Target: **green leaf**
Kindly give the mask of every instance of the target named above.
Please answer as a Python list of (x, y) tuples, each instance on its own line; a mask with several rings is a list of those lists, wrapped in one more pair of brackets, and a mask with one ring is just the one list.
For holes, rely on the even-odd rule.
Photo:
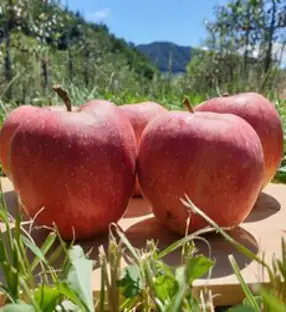
[(253, 312), (257, 311), (251, 306), (242, 304), (237, 306), (236, 306), (229, 309), (229, 312)]
[(286, 173), (286, 166), (282, 166), (284, 167), (281, 167), (277, 170), (279, 171), (277, 172)]
[[(55, 233), (53, 232), (51, 232), (45, 240), (43, 244), (40, 249), (40, 251), (43, 256), (44, 259), (45, 257), (45, 256), (53, 245), (57, 237)], [(31, 270), (34, 271), (34, 270), (37, 266), (39, 263), (41, 258), (36, 257), (31, 265)]]
[(61, 294), (57, 288), (52, 286), (46, 285), (42, 285), (34, 292), (34, 297), (40, 307), (42, 311), (49, 312), (53, 312), (58, 303), (61, 296)]
[[(189, 294), (185, 297), (187, 297), (189, 310), (191, 309), (192, 312), (200, 312), (202, 311), (202, 307), (200, 306), (202, 306), (200, 298), (196, 298), (194, 297), (190, 294)], [(204, 311), (209, 311), (206, 309), (204, 309)], [(210, 306), (210, 310), (211, 312), (211, 308)]]
[(279, 301), (277, 297), (276, 297), (270, 292), (266, 290), (262, 289), (259, 290), (261, 291), (259, 291), (263, 299), (264, 304), (268, 306), (270, 308), (265, 310), (271, 311), (280, 312), (286, 312), (286, 305), (280, 301)]
[(154, 283), (156, 292), (156, 296), (163, 302), (167, 300), (172, 298), (176, 293), (178, 291), (179, 287), (178, 283), (174, 277), (169, 275), (162, 275), (158, 277), (157, 277)]
[(88, 311), (94, 311), (94, 307), (92, 293), (92, 286), (91, 281), (93, 266), (93, 261), (86, 258), (82, 249), (80, 246), (73, 246), (69, 252), (69, 256), (71, 261), (71, 266), (67, 275), (66, 282), (70, 289), (74, 291), (79, 297), (84, 304), (88, 309)]
[(8, 256), (6, 250), (5, 245), (2, 238), (2, 234), (0, 234), (0, 263), (2, 264), (3, 262), (7, 262), (8, 260)]
[(122, 289), (122, 293), (125, 298), (131, 298), (139, 294), (143, 288), (143, 284), (138, 266), (135, 264), (133, 264), (128, 266), (123, 270), (123, 276), (118, 282), (118, 286), (123, 288)]
[(176, 279), (179, 284), (180, 285), (184, 285), (185, 283), (185, 266), (181, 266), (177, 267), (175, 271), (175, 275)]
[(75, 245), (69, 250), (68, 255), (69, 253), (69, 258), (71, 262), (74, 260), (81, 259), (79, 258), (83, 259), (87, 259), (85, 254), (84, 253), (83, 249), (79, 245)]
[(187, 281), (188, 283), (192, 283), (195, 279), (197, 279), (201, 277), (208, 272), (210, 268), (214, 265), (213, 261), (201, 255), (196, 255), (198, 256), (194, 256), (189, 259), (186, 265), (186, 275)]
[(16, 303), (12, 304), (9, 304), (2, 308), (1, 311), (2, 312), (34, 312), (36, 311), (32, 305), (24, 304), (26, 303)]
[(58, 290), (64, 297), (80, 307), (85, 308), (84, 304), (82, 302), (75, 292), (71, 289), (69, 287), (66, 283), (62, 282), (60, 282), (57, 286)]
[(43, 263), (47, 264), (46, 261), (45, 257), (42, 252), (41, 249), (25, 236), (23, 234), (22, 236), (22, 240), (25, 246), (31, 250), (37, 258), (38, 257)]
[(172, 301), (169, 305), (167, 311), (170, 312), (181, 312), (182, 310), (182, 303), (187, 290), (188, 289), (186, 284), (182, 284), (174, 297)]

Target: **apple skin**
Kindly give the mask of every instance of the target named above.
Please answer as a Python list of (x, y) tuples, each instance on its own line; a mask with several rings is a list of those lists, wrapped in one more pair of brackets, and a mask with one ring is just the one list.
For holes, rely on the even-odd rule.
[(35, 224), (50, 227), (55, 223), (63, 239), (70, 240), (74, 238), (78, 240), (87, 239), (107, 231), (110, 223), (118, 221), (124, 213), (132, 196), (135, 181), (137, 148), (134, 133), (128, 120), (124, 119), (117, 111), (105, 106), (98, 106), (98, 110), (94, 106), (92, 114), (83, 111), (79, 112), (58, 112), (47, 110), (42, 110), (27, 121), (23, 121), (16, 131), (11, 141), (10, 154), (12, 179), (14, 187), (20, 198), (24, 209), (27, 215), (32, 218), (36, 216)]
[[(146, 101), (146, 102), (137, 103), (133, 104), (125, 104), (118, 107), (123, 114), (129, 119), (133, 127), (135, 133), (137, 144), (138, 145), (142, 133), (147, 124), (154, 118), (168, 111), (165, 107), (155, 102)], [(142, 192), (138, 181), (138, 177), (136, 175), (136, 181), (134, 193), (135, 196), (142, 196)]]
[(104, 108), (104, 109), (109, 107), (110, 108), (114, 111), (115, 107), (116, 108), (118, 107), (112, 102), (106, 100), (100, 99), (92, 99), (85, 102), (85, 103), (79, 106), (76, 110), (78, 112), (80, 112), (84, 110), (91, 111), (95, 110), (94, 109), (94, 108), (99, 109), (100, 107)]
[(273, 104), (266, 97), (254, 92), (247, 92), (225, 97), (213, 98), (202, 103), (195, 107), (194, 110), (203, 112), (210, 111), (218, 113), (232, 113), (246, 120), (256, 131), (261, 141), (264, 153), (264, 160), (265, 164), (262, 190), (274, 177), (283, 157), (284, 141), (282, 123), (280, 117)]
[(9, 150), (12, 136), (22, 121), (26, 120), (30, 118), (30, 116), (34, 116), (38, 112), (42, 110), (38, 107), (27, 105), (22, 105), (9, 112), (1, 128), (0, 133), (0, 158), (2, 165), (2, 169), (8, 178), (10, 178), (9, 160), (8, 155), (9, 157)]
[[(181, 203), (180, 199), (185, 199), (186, 193), (195, 205), (221, 226), (228, 228), (235, 227), (245, 220), (253, 208), (261, 189), (264, 165), (263, 152), (260, 140), (253, 128), (240, 117), (229, 114), (221, 114), (202, 112), (191, 113), (182, 111), (172, 111), (158, 117), (150, 122), (143, 131), (139, 144), (138, 159), (138, 176), (142, 191), (151, 204), (154, 216), (176, 234), (181, 235), (185, 234), (188, 211), (186, 207)], [(200, 216), (192, 214), (188, 230), (189, 234), (208, 225)]]
[[(53, 111), (67, 111), (67, 110), (66, 106), (62, 105), (51, 105), (53, 106), (48, 106), (47, 108)], [(72, 107), (72, 111), (76, 111), (78, 108), (79, 107), (73, 106)]]
[[(10, 112), (7, 116), (1, 128), (0, 133), (0, 160), (2, 164), (2, 169), (8, 178), (10, 178), (8, 159), (8, 155), (11, 139), (15, 131), (22, 121), (25, 120), (35, 113), (43, 108), (34, 106), (30, 105), (21, 105)], [(56, 105), (54, 106), (48, 106), (44, 108), (54, 111), (67, 111), (65, 106)], [(73, 106), (73, 111), (75, 108)]]
[(118, 107), (123, 114), (129, 119), (134, 129), (136, 137), (137, 143), (138, 144), (142, 133), (147, 124), (154, 118), (168, 111), (165, 107), (155, 102), (141, 102), (143, 103), (127, 104), (126, 104), (118, 106)]

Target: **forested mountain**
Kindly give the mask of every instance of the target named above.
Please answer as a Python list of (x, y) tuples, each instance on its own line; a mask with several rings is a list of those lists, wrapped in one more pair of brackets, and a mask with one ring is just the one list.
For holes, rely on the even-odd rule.
[(192, 56), (199, 50), (189, 46), (182, 46), (169, 42), (153, 42), (149, 44), (142, 44), (137, 46), (138, 50), (146, 55), (152, 62), (154, 64), (163, 72), (169, 71), (170, 68), (173, 73), (183, 73), (186, 71), (186, 67), (190, 61)]

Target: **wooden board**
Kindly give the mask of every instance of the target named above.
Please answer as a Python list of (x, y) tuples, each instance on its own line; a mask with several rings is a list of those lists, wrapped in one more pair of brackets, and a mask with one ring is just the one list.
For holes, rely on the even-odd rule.
[[(269, 184), (259, 197), (257, 202), (252, 212), (242, 226), (230, 232), (234, 239), (242, 243), (258, 255), (265, 253), (265, 260), (271, 264), (273, 254), (280, 258), (281, 250), (281, 238), (285, 236), (286, 226), (286, 185), (278, 184)], [(210, 278), (208, 277), (197, 280), (195, 284), (195, 292), (198, 292), (202, 287), (206, 286), (212, 290), (213, 295), (215, 295), (214, 303), (218, 306), (231, 305), (240, 303), (243, 298), (243, 293), (229, 263), (228, 256), (232, 253), (240, 268), (242, 274), (248, 285), (254, 285), (260, 281), (268, 282), (258, 263), (251, 261), (247, 258), (238, 252), (218, 234), (209, 234), (205, 236), (211, 246), (211, 257), (215, 259), (216, 263)], [(159, 249), (165, 248), (179, 238), (158, 223), (151, 212), (151, 208), (147, 200), (143, 199), (133, 199), (130, 204), (126, 213), (119, 223), (124, 230), (127, 237), (134, 246), (138, 248), (144, 248), (147, 239), (153, 239), (158, 242)], [(11, 183), (7, 178), (1, 178), (2, 186), (5, 195), (6, 203), (11, 214), (14, 215), (17, 208), (17, 203), (16, 196)], [(107, 236), (101, 236), (89, 241), (80, 243), (86, 252), (93, 246), (92, 258), (96, 260), (98, 252), (98, 246), (102, 245), (107, 246)], [(95, 294), (100, 290), (100, 273), (97, 267), (93, 272), (92, 283)], [(180, 251), (173, 253), (164, 259), (168, 264), (175, 265), (179, 264), (180, 258)], [(196, 245), (200, 252), (209, 257), (209, 249), (205, 243), (197, 241)]]

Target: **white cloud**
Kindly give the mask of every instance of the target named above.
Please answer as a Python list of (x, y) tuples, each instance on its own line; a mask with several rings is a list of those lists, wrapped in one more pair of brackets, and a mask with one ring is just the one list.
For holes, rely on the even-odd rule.
[(102, 21), (106, 19), (110, 16), (111, 12), (111, 9), (109, 8), (104, 8), (99, 10), (98, 10), (91, 13), (87, 14), (86, 18), (89, 20), (94, 21)]

